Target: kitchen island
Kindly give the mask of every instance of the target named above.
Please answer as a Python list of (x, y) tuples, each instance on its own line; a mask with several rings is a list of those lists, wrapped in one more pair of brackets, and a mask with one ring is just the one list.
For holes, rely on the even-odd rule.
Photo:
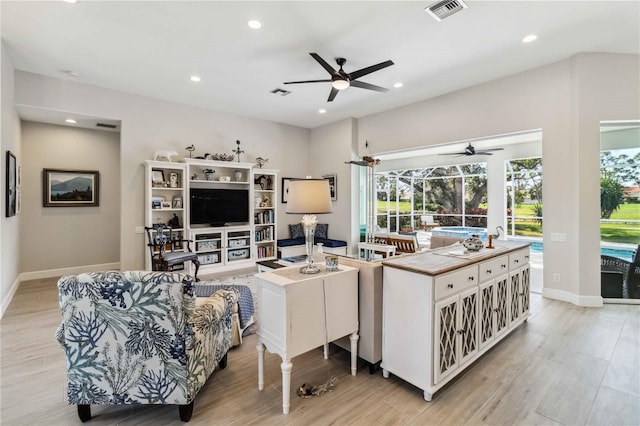
[(382, 360), (383, 376), (388, 379), (390, 372), (423, 390), (425, 400), (430, 401), (434, 393), (529, 317), (529, 243), (494, 241), (494, 249), (484, 248), (477, 252), (467, 252), (461, 244), (383, 261), (383, 337)]

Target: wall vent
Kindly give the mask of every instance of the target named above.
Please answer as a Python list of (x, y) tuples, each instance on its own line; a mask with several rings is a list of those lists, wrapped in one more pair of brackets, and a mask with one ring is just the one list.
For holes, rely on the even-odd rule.
[(436, 3), (426, 8), (425, 7), (425, 11), (438, 21), (441, 21), (450, 16), (459, 12), (468, 7), (462, 0), (444, 0)]
[(115, 129), (117, 128), (117, 125), (102, 123), (98, 122), (97, 124), (96, 122), (96, 127), (100, 127), (104, 128)]
[(279, 88), (273, 89), (275, 90), (270, 91), (270, 93), (277, 94), (282, 95), (280, 96), (285, 96), (291, 93), (291, 91)]

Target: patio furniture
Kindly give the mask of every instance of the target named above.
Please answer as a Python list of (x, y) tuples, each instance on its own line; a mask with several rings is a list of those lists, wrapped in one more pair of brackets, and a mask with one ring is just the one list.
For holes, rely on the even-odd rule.
[(434, 221), (434, 216), (432, 215), (421, 215), (420, 218), (421, 224), (423, 228), (425, 231), (431, 228), (440, 226), (439, 222)]
[[(619, 273), (623, 278), (622, 290), (623, 294), (622, 298), (640, 299), (640, 257), (636, 251), (632, 262), (619, 258), (605, 255), (601, 255), (601, 274), (608, 272)], [(602, 282), (606, 279), (607, 280), (607, 285), (611, 285), (609, 280), (617, 280), (618, 278), (605, 277), (601, 276)]]
[(640, 245), (638, 245), (634, 254), (632, 261), (629, 265), (627, 273), (626, 282), (626, 286), (628, 293), (629, 298), (640, 299)]
[(620, 272), (613, 272), (601, 271), (601, 296), (604, 298), (623, 298), (624, 275)]

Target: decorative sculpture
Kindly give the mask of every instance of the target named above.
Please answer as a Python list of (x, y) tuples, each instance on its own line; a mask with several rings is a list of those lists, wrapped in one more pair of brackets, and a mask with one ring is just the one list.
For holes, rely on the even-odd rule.
[(231, 150), (237, 155), (237, 159), (239, 163), (240, 161), (240, 154), (245, 152), (245, 151), (240, 149), (240, 143), (242, 143), (238, 140), (236, 141), (237, 147), (235, 150)]
[(269, 160), (270, 159), (265, 159), (261, 157), (257, 157), (256, 160), (256, 165), (260, 168), (262, 168), (264, 164), (266, 164)]
[(175, 151), (165, 150), (161, 150), (159, 151), (155, 151), (154, 156), (154, 161), (156, 161), (160, 158), (165, 158), (170, 162), (172, 162), (172, 157), (177, 157), (178, 155), (179, 154)]

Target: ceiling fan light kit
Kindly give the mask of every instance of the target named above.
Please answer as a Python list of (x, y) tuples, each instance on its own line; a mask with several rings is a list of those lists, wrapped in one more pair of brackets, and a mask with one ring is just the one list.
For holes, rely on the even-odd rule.
[(479, 155), (493, 155), (492, 152), (497, 151), (503, 150), (503, 148), (492, 148), (476, 150), (470, 142), (469, 145), (462, 152), (444, 153), (438, 155), (455, 155), (460, 156), (464, 155), (468, 156)]
[(348, 80), (338, 79), (337, 79), (332, 82), (332, 87), (333, 87), (338, 90), (343, 90), (351, 86)]
[(330, 82), (332, 86), (327, 102), (332, 102), (339, 91), (343, 90), (351, 86), (380, 92), (387, 92), (388, 89), (356, 80), (364, 76), (392, 65), (395, 64), (390, 60), (355, 71), (349, 74), (343, 70), (343, 66), (346, 62), (346, 58), (336, 58), (336, 62), (339, 66), (339, 70), (335, 69), (330, 65), (316, 53), (308, 53), (331, 75), (331, 79), (298, 81), (284, 82), (284, 84), (296, 84), (309, 83)]

